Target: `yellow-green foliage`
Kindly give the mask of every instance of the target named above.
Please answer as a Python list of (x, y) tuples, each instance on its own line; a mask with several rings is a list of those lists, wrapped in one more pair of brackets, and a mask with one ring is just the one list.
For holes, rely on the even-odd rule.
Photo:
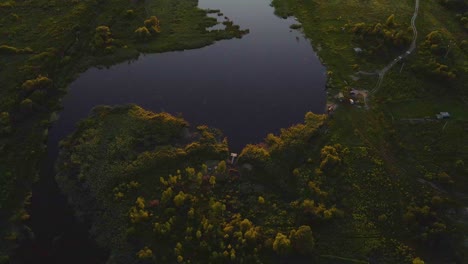
[(102, 26), (104, 25), (96, 27), (93, 42), (94, 47), (101, 48), (105, 48), (111, 46), (113, 43), (114, 39), (111, 37), (112, 35), (110, 28), (107, 26)]
[(178, 207), (181, 207), (184, 203), (184, 202), (187, 197), (187, 195), (182, 191), (180, 191), (174, 198), (173, 200), (175, 205)]
[(265, 203), (265, 199), (261, 196), (259, 196), (258, 199), (258, 203), (260, 204), (264, 204)]
[(45, 76), (42, 76), (40, 75), (34, 79), (27, 80), (21, 85), (22, 89), (28, 92), (31, 92), (35, 90), (42, 89), (46, 89), (51, 87), (52, 85), (52, 80)]
[(138, 197), (135, 203), (136, 205), (130, 208), (129, 214), (130, 220), (133, 223), (137, 223), (145, 221), (149, 219), (151, 215), (150, 211), (145, 210), (145, 201), (143, 197)]
[(291, 241), (292, 247), (298, 252), (302, 254), (311, 254), (313, 251), (315, 246), (315, 242), (313, 236), (310, 226), (308, 226), (302, 225), (304, 226), (300, 226), (297, 230), (291, 230), (289, 237)]
[(216, 171), (216, 173), (222, 174), (226, 173), (227, 168), (226, 163), (224, 160), (222, 161), (220, 161), (217, 166)]
[(291, 249), (291, 242), (287, 237), (287, 236), (281, 233), (277, 233), (277, 234), (273, 243), (273, 250), (279, 254), (282, 255), (288, 254)]
[(153, 257), (153, 253), (152, 250), (147, 247), (144, 247), (144, 248), (137, 252), (137, 254), (138, 258), (143, 259), (148, 259)]
[(149, 30), (145, 27), (140, 27), (136, 29), (135, 32), (134, 31), (136, 37), (141, 40), (148, 40), (151, 36), (151, 34)]
[(210, 184), (214, 187), (216, 183), (216, 177), (214, 176), (210, 176), (209, 181)]
[(269, 159), (269, 154), (267, 150), (261, 146), (257, 145), (248, 144), (246, 147), (244, 147), (239, 157), (248, 162), (248, 161), (265, 162)]
[(0, 112), (0, 135), (2, 134), (6, 134), (11, 132), (11, 121), (10, 116), (8, 112)]
[(19, 54), (32, 53), (33, 51), (32, 49), (28, 47), (23, 49), (14, 47), (12, 46), (4, 45), (0, 45), (0, 54), (10, 55), (13, 54)]
[(156, 16), (151, 16), (150, 18), (144, 21), (144, 24), (146, 28), (152, 32), (157, 33), (158, 33), (161, 31), (160, 26), (160, 22)]

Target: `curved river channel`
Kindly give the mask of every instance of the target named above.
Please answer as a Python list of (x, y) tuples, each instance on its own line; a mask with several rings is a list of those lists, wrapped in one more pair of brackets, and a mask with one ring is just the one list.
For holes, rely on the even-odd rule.
[(31, 227), (36, 235), (35, 241), (19, 250), (18, 255), (28, 258), (23, 262), (36, 263), (102, 263), (106, 256), (105, 252), (97, 249), (87, 237), (87, 227), (74, 220), (72, 211), (58, 189), (54, 179), (53, 164), (58, 152), (58, 142), (74, 130), (75, 123), (86, 116), (94, 106), (105, 104), (110, 105), (134, 103), (153, 111), (164, 111), (174, 114), (180, 113), (192, 125), (203, 124), (221, 129), (227, 135), (231, 151), (238, 152), (247, 144), (260, 142), (267, 134), (303, 121), (306, 112), (324, 113), (326, 100), (325, 83), (325, 67), (321, 64), (310, 43), (300, 31), (289, 29), (290, 24), (298, 23), (292, 18), (284, 19), (275, 16), (269, 0), (200, 0), (199, 8), (218, 9), (242, 29), (249, 29), (250, 33), (241, 39), (223, 40), (201, 49), (143, 55), (138, 60), (113, 66), (106, 69), (92, 68), (83, 73), (71, 85), (62, 102), (64, 108), (59, 119), (49, 131), (47, 160), (40, 180), (33, 188)]

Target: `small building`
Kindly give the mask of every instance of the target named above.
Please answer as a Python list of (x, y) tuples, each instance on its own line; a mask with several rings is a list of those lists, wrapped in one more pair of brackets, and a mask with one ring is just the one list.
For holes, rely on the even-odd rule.
[(234, 164), (236, 157), (238, 157), (238, 154), (236, 153), (231, 153), (230, 157), (231, 155), (231, 164)]
[(340, 102), (343, 101), (344, 97), (343, 93), (341, 92), (340, 92), (335, 96), (336, 100), (337, 98)]
[(352, 96), (357, 96), (359, 93), (357, 90), (353, 89), (348, 93)]
[(358, 54), (362, 52), (363, 50), (361, 48), (357, 47), (354, 48), (355, 53), (359, 53)]
[(437, 114), (436, 113), (436, 118), (440, 120), (441, 119), (445, 119), (450, 118), (450, 114), (447, 112), (441, 112)]
[(450, 114), (447, 112), (440, 112), (440, 114), (442, 117), (443, 118), (450, 118)]

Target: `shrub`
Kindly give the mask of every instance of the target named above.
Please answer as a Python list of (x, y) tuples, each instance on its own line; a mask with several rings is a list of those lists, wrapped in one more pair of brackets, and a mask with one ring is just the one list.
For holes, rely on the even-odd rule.
[(147, 259), (152, 257), (153, 255), (152, 250), (145, 246), (144, 248), (140, 250), (137, 254), (138, 258), (143, 259)]
[(291, 242), (287, 237), (287, 236), (279, 232), (277, 234), (273, 243), (273, 250), (279, 254), (281, 255), (285, 255), (286, 254), (290, 251), (291, 247)]
[(22, 89), (29, 92), (40, 89), (43, 89), (51, 87), (52, 83), (52, 80), (47, 77), (39, 75), (37, 78), (28, 80), (23, 83), (22, 85)]
[(134, 10), (130, 9), (131, 10), (127, 10), (125, 14), (127, 16), (125, 17), (131, 18), (135, 16), (135, 14)]
[(149, 30), (145, 27), (139, 27), (141, 28), (137, 28), (134, 32), (136, 37), (141, 40), (146, 40), (150, 38), (151, 36), (151, 34)]
[(8, 112), (1, 112), (0, 115), (0, 134), (4, 134), (12, 132), (11, 131), (11, 123), (10, 116)]
[(21, 111), (26, 112), (30, 112), (32, 109), (33, 105), (33, 101), (31, 99), (27, 98), (28, 99), (24, 99), (20, 104), (20, 107)]
[(93, 41), (93, 45), (94, 47), (103, 48), (110, 46), (111, 46), (114, 40), (111, 37), (112, 34), (110, 28), (106, 26), (99, 26), (95, 28), (95, 33)]
[(0, 54), (15, 54), (19, 53), (19, 49), (18, 49), (15, 47), (10, 46), (6, 45), (1, 45), (0, 48)]
[(299, 29), (303, 26), (300, 24), (293, 24), (289, 26), (291, 27), (289, 28), (294, 29)]
[(310, 226), (302, 225), (304, 226), (300, 226), (297, 230), (292, 230), (290, 233), (290, 238), (292, 246), (295, 250), (301, 254), (305, 254), (304, 255), (312, 253), (313, 250), (315, 246), (315, 242), (313, 236)]
[(260, 204), (264, 204), (265, 203), (265, 199), (261, 196), (259, 196), (258, 199), (258, 203)]
[(160, 23), (156, 16), (151, 16), (150, 18), (144, 21), (144, 24), (147, 29), (156, 33), (159, 33), (160, 31)]

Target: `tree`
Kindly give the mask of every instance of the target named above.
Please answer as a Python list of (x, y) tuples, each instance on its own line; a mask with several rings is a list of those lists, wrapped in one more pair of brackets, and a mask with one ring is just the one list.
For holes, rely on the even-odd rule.
[(217, 166), (216, 171), (219, 174), (225, 174), (227, 169), (226, 163), (223, 159), (223, 161), (219, 162)]
[(10, 133), (11, 131), (11, 123), (10, 116), (8, 112), (1, 112), (0, 115), (0, 134), (6, 133)]
[(20, 104), (20, 107), (21, 111), (28, 113), (32, 111), (33, 103), (33, 101), (31, 99), (27, 98), (28, 99), (24, 99)]
[(279, 254), (281, 255), (285, 255), (286, 254), (290, 251), (291, 247), (291, 242), (287, 237), (287, 236), (279, 232), (278, 232), (273, 243), (273, 250)]
[(113, 40), (111, 37), (111, 31), (109, 27), (105, 26), (99, 26), (95, 28), (95, 33), (93, 41), (93, 46), (99, 48), (105, 48), (113, 44)]
[(222, 215), (223, 211), (225, 211), (226, 207), (225, 205), (218, 201), (214, 202), (211, 206), (212, 211), (216, 214), (214, 215)]
[(255, 164), (260, 162), (260, 164), (265, 163), (270, 159), (270, 155), (266, 149), (259, 145), (256, 145), (248, 144), (242, 151), (240, 155), (239, 154), (239, 158), (243, 160), (243, 162), (251, 162)]
[(321, 158), (320, 169), (323, 170), (327, 168), (333, 167), (341, 162), (339, 155), (338, 148), (341, 146), (337, 145), (332, 146), (326, 145), (328, 146), (324, 146), (321, 150)]
[(253, 226), (252, 222), (248, 219), (247, 218), (243, 220), (240, 223), (240, 228), (242, 232), (246, 232), (248, 230), (253, 227)]
[(209, 180), (210, 186), (211, 184), (213, 188), (214, 187), (216, 183), (216, 177), (214, 176), (210, 176)]
[(396, 25), (395, 22), (395, 18), (394, 14), (393, 14), (389, 16), (386, 21), (386, 25), (389, 27), (392, 27)]
[(144, 40), (148, 40), (151, 36), (151, 34), (149, 30), (145, 27), (140, 27), (135, 30), (135, 37), (136, 35), (137, 39)]
[(310, 226), (302, 225), (304, 226), (300, 226), (297, 230), (292, 230), (290, 233), (290, 238), (292, 246), (295, 250), (301, 254), (307, 255), (308, 254), (312, 253), (315, 245), (315, 243), (312, 232)]
[(184, 203), (186, 196), (186, 194), (184, 192), (180, 191), (174, 198), (173, 200), (175, 205), (178, 207), (182, 206)]
[(38, 89), (45, 89), (51, 87), (52, 83), (52, 80), (47, 77), (40, 75), (34, 79), (26, 80), (22, 85), (22, 89), (28, 92), (31, 92)]
[(153, 253), (151, 249), (149, 249), (146, 245), (144, 248), (139, 251), (138, 252), (137, 254), (138, 258), (142, 259), (146, 259), (151, 258), (153, 257)]
[(169, 187), (164, 191), (163, 192), (161, 198), (161, 202), (164, 203), (168, 202), (172, 197), (173, 193), (173, 191), (171, 187)]
[(261, 196), (259, 196), (258, 199), (258, 203), (260, 204), (264, 204), (265, 203), (265, 199)]
[(160, 23), (157, 17), (155, 16), (151, 16), (150, 18), (144, 21), (144, 24), (147, 29), (156, 33), (159, 33), (160, 31)]

